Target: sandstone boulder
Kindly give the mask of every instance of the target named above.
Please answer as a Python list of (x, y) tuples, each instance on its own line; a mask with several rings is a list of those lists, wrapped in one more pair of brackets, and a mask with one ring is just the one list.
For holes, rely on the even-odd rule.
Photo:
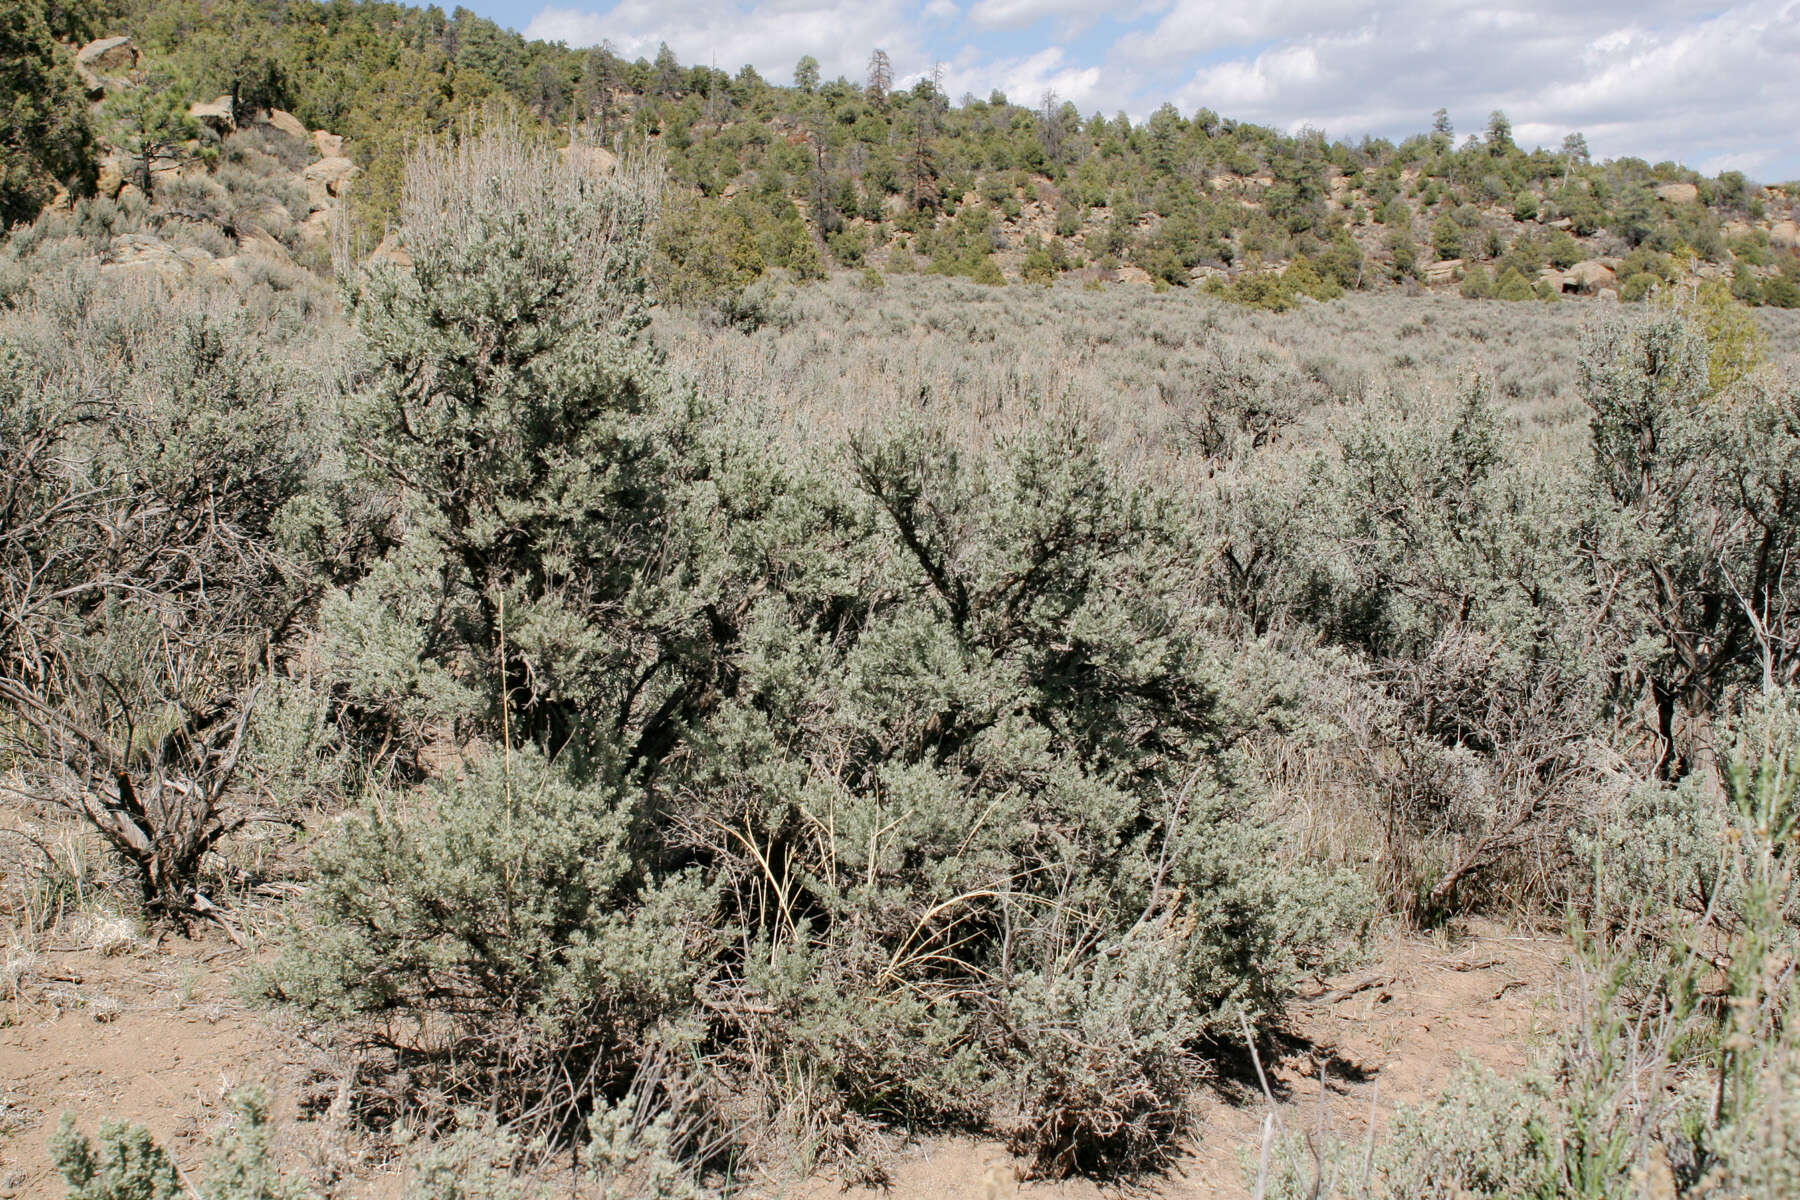
[(1553, 292), (1560, 293), (1566, 290), (1568, 280), (1564, 273), (1553, 267), (1547, 267), (1540, 270), (1536, 281), (1541, 285), (1547, 285)]
[(95, 40), (82, 47), (76, 54), (76, 64), (99, 76), (124, 74), (136, 69), (139, 61), (139, 52), (129, 37), (119, 36)]
[(292, 265), (292, 257), (284, 245), (263, 229), (252, 227), (240, 231), (238, 238), (239, 257), (260, 259), (284, 265)]
[(134, 86), (133, 78), (139, 59), (138, 52), (127, 37), (103, 39), (90, 43), (77, 52), (74, 68), (90, 101), (102, 101), (108, 93), (128, 90)]
[(333, 199), (340, 198), (349, 182), (359, 173), (359, 168), (349, 159), (341, 156), (325, 158), (309, 165), (302, 171), (302, 179), (307, 189), (310, 201), (317, 207), (323, 207)]
[(313, 245), (328, 244), (331, 235), (332, 209), (321, 209), (312, 213), (299, 223), (299, 237), (304, 245)]
[(174, 285), (196, 276), (218, 276), (218, 264), (205, 251), (195, 247), (175, 247), (150, 234), (123, 234), (113, 238), (101, 269), (103, 274), (152, 276)]
[(1571, 286), (1584, 293), (1593, 294), (1606, 289), (1615, 289), (1617, 285), (1617, 274), (1612, 268), (1597, 260), (1588, 260), (1573, 265), (1564, 275), (1565, 287)]
[(1467, 263), (1462, 257), (1434, 262), (1426, 267), (1426, 283), (1434, 286), (1452, 283), (1458, 278)]
[(198, 123), (220, 134), (230, 132), (236, 125), (234, 105), (231, 95), (227, 94), (218, 97), (210, 102), (196, 102), (190, 105), (188, 115)]
[(264, 198), (237, 210), (236, 215), (238, 227), (252, 227), (264, 230), (283, 230), (296, 221), (294, 215), (281, 203), (271, 198)]
[(130, 81), (124, 77), (102, 77), (77, 63), (74, 68), (89, 101), (96, 102), (103, 100), (109, 91), (118, 91), (130, 87)]
[(1774, 223), (1770, 228), (1769, 235), (1772, 244), (1792, 248), (1800, 248), (1800, 223), (1790, 219)]
[(117, 150), (111, 150), (100, 159), (97, 165), (96, 193), (110, 198), (119, 196), (125, 184), (128, 162), (124, 154)]
[(264, 118), (264, 123), (275, 130), (301, 141), (309, 140), (311, 136), (303, 124), (290, 113), (277, 109), (271, 109)]
[(1655, 192), (1659, 198), (1670, 204), (1681, 205), (1697, 203), (1699, 195), (1696, 185), (1689, 183), (1666, 183), (1656, 187)]
[(329, 158), (342, 157), (344, 138), (324, 130), (315, 130), (312, 135), (315, 147), (322, 158)]

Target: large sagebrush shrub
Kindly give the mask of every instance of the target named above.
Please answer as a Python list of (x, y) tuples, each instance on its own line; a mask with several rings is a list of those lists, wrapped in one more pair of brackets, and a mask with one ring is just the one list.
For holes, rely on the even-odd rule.
[[(1009, 1105), (1008, 1135), (1053, 1172), (1103, 1159), (1140, 1164), (1179, 1126), (1179, 1100), (1194, 1076), (1193, 1040), (1236, 1021), (1239, 1008), (1273, 1012), (1293, 971), (1317, 964), (1323, 929), (1355, 925), (1356, 900), (1306, 871), (1251, 868), (1267, 854), (1267, 827), (1226, 766), (1226, 744), (1249, 715), (1222, 696), (1223, 672), (1187, 605), (1192, 557), (1166, 500), (1119, 482), (1076, 425), (1055, 420), (988, 456), (967, 454), (917, 424), (855, 445), (853, 486), (865, 497), (865, 575), (850, 618), (822, 629), (775, 595), (759, 604), (736, 699), (708, 724), (709, 772), (682, 812), (735, 894), (736, 920), (831, 979), (862, 1049), (851, 1055), (805, 1006), (742, 1023), (778, 1057), (824, 1065), (845, 1093), (871, 1095), (880, 1110), (936, 1120)], [(749, 957), (722, 960), (720, 986), (741, 998), (772, 993), (769, 968)], [(965, 1049), (914, 1063), (921, 1042)], [(1089, 1055), (1074, 1028), (1089, 1028), (1104, 1049)], [(1083, 1024), (1101, 1009), (1112, 1013), (1104, 1035)]]
[(418, 690), (469, 692), (470, 733), (515, 723), (526, 738), (557, 751), (573, 737), (631, 737), (641, 758), (667, 737), (689, 693), (694, 614), (673, 595), (681, 563), (670, 560), (672, 443), (684, 419), (678, 399), (633, 337), (644, 324), (643, 277), (657, 183), (641, 164), (601, 173), (580, 156), (562, 157), (500, 121), (449, 146), (425, 145), (413, 159), (401, 215), (408, 264), (368, 268), (352, 293), (368, 379), (353, 403), (349, 447), (360, 471), (394, 496), (393, 546), (362, 581), (334, 600), (326, 618), (355, 702), (395, 720)]
[(1318, 508), (1310, 524), (1326, 534), (1298, 547), (1304, 570), (1293, 605), (1313, 625), (1357, 656), (1348, 666), (1353, 712), (1333, 720), (1357, 726), (1346, 763), (1380, 810), (1383, 868), (1398, 908), (1429, 921), (1524, 873), (1540, 877), (1528, 891), (1544, 894), (1543, 875), (1555, 873), (1591, 773), (1590, 750), (1602, 688), (1584, 633), (1591, 595), (1577, 550), (1579, 521), (1557, 469), (1531, 453), (1477, 384), (1444, 413), (1376, 406), (1340, 434), (1338, 454), (1321, 462), (1307, 504)]
[(1716, 393), (1710, 383), (1707, 341), (1679, 312), (1663, 311), (1597, 329), (1584, 346), (1579, 388), (1592, 414), (1591, 515), (1580, 547), (1608, 598), (1596, 637), (1620, 723), (1642, 723), (1657, 740), (1658, 769), (1666, 777), (1678, 776), (1691, 765), (1709, 715), (1719, 711), (1732, 687), (1789, 684), (1800, 670), (1794, 634), (1796, 542), (1800, 535), (1800, 390), (1792, 379), (1749, 378)]
[(327, 602), (324, 656), (350, 706), (398, 739), (469, 742), (466, 772), (411, 796), (387, 795), (339, 829), (278, 987), (316, 1013), (342, 1020), (417, 1082), (568, 1132), (658, 1046), (685, 1039), (715, 1076), (762, 1102), (769, 1124), (812, 1130), (825, 1150), (847, 1150), (888, 1123), (952, 1122), (1000, 1128), (1048, 1172), (1147, 1164), (1179, 1136), (1203, 1036), (1278, 1010), (1291, 980), (1351, 946), (1367, 906), (1348, 880), (1272, 863), (1273, 838), (1257, 795), (1233, 769), (1232, 745), (1264, 712), (1238, 695), (1197, 609), (1194, 549), (1169, 495), (1124, 481), (1081, 422), (1047, 412), (1041, 429), (974, 452), (919, 422), (859, 437), (841, 455), (788, 456), (756, 411), (717, 412), (679, 385), (637, 337), (648, 192), (632, 173), (603, 177), (493, 130), (418, 157), (401, 236), (413, 263), (371, 271), (355, 292), (365, 363), (354, 451), (393, 515), (386, 552)]
[(99, 275), (91, 269), (42, 278), (23, 305), (0, 316), (0, 639), (0, 730), (29, 794), (64, 806), (93, 825), (128, 865), (148, 916), (181, 922), (208, 905), (196, 892), (202, 861), (221, 840), (249, 821), (282, 816), (243, 772), (251, 714), (310, 611), (313, 575), (287, 549), (283, 522), (317, 478), (319, 397), (302, 335), (251, 315), (216, 292)]

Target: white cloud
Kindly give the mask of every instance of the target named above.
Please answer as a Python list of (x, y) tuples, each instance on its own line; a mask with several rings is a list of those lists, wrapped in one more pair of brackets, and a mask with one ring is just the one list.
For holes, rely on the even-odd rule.
[(980, 28), (991, 29), (1025, 28), (1047, 19), (1064, 20), (1079, 18), (1092, 13), (1094, 5), (1083, 0), (979, 0), (970, 9), (970, 20)]
[[(1567, 130), (1584, 130), (1596, 154), (1691, 161), (1755, 161), (1776, 174), (1800, 172), (1800, 152), (1791, 133), (1800, 120), (1800, 0), (1736, 5), (1711, 12), (1686, 4), (1568, 6), (1548, 0), (1519, 0), (1498, 6), (1420, 1), (1351, 8), (1320, 0), (1284, 6), (1291, 30), (1277, 33), (1282, 13), (1258, 15), (1269, 44), (1185, 71), (1170, 44), (1148, 35), (1120, 48), (1172, 76), (1183, 109), (1204, 105), (1230, 116), (1291, 128), (1303, 112), (1335, 136), (1400, 135), (1422, 129), (1434, 108), (1445, 104), (1464, 130), (1478, 129), (1493, 108), (1507, 112), (1521, 144), (1555, 146)], [(1179, 3), (1156, 27), (1174, 29), (1213, 5)]]
[(1089, 109), (1101, 94), (1104, 72), (1097, 66), (1083, 67), (1070, 63), (1062, 46), (1051, 46), (1030, 55), (990, 60), (966, 55), (951, 63), (944, 79), (945, 92), (954, 98), (968, 92), (984, 98), (997, 87), (1014, 102), (1034, 107), (1047, 91), (1055, 93), (1059, 100), (1072, 102), (1082, 109)]
[(1182, 0), (1170, 5), (1152, 29), (1124, 36), (1117, 47), (1123, 58), (1155, 62), (1232, 47), (1242, 47), (1301, 34), (1308, 30), (1340, 27), (1364, 16), (1373, 6), (1363, 0), (1269, 0), (1259, 5), (1220, 0)]
[(1167, 8), (1169, 0), (1117, 0), (1109, 6), (1096, 5), (1090, 0), (978, 0), (969, 10), (969, 20), (974, 27), (984, 30), (1024, 29), (1049, 21), (1064, 35), (1090, 28), (1101, 19), (1129, 21)]

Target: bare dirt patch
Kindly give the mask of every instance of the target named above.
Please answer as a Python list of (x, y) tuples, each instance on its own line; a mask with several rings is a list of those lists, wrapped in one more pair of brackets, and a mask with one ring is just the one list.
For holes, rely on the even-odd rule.
[[(1378, 1135), (1396, 1108), (1432, 1098), (1466, 1057), (1508, 1074), (1525, 1069), (1535, 1043), (1558, 1023), (1557, 982), (1567, 947), (1561, 939), (1514, 933), (1494, 923), (1476, 922), (1454, 937), (1392, 936), (1363, 969), (1329, 981), (1325, 988), (1291, 1007), (1287, 1033), (1262, 1061), (1282, 1119), (1292, 1129), (1316, 1130), (1322, 1119), (1328, 1136), (1358, 1146), (1367, 1138), (1372, 1114)], [(1108, 1186), (1087, 1181), (1020, 1181), (1016, 1165), (999, 1145), (956, 1138), (922, 1143), (896, 1163), (888, 1190), (840, 1189), (826, 1180), (810, 1180), (768, 1194), (796, 1200), (824, 1200), (834, 1196), (870, 1200), (875, 1196), (986, 1200), (1017, 1196), (1039, 1200), (1098, 1200), (1116, 1197), (1177, 1200), (1249, 1197), (1244, 1163), (1254, 1160), (1267, 1107), (1247, 1052), (1197, 1103), (1195, 1144), (1167, 1177)], [(1319, 1062), (1324, 1061), (1327, 1086), (1321, 1115)]]
[[(87, 1129), (108, 1116), (144, 1123), (184, 1166), (197, 1166), (224, 1096), (241, 1084), (263, 1083), (273, 1092), (288, 1156), (340, 1177), (333, 1195), (399, 1195), (396, 1177), (372, 1173), (337, 1146), (328, 1121), (297, 1121), (298, 1098), (319, 1075), (319, 1052), (268, 1014), (251, 1010), (237, 994), (237, 981), (250, 956), (223, 937), (118, 950), (40, 948), (21, 966), (0, 1037), (0, 1195), (8, 1200), (60, 1200), (64, 1193), (45, 1152), (45, 1141), (63, 1111), (74, 1111)], [(1360, 1145), (1372, 1114), (1379, 1132), (1396, 1107), (1432, 1097), (1465, 1055), (1508, 1074), (1525, 1067), (1534, 1043), (1557, 1023), (1556, 983), (1566, 947), (1560, 939), (1515, 934), (1497, 925), (1476, 924), (1457, 937), (1393, 936), (1370, 963), (1294, 1003), (1286, 1035), (1263, 1053), (1263, 1066), (1285, 1122)], [(1171, 1174), (1124, 1187), (1086, 1181), (1021, 1181), (1016, 1163), (996, 1144), (958, 1138), (923, 1141), (899, 1157), (888, 1190), (842, 1189), (830, 1178), (762, 1185), (760, 1195), (800, 1200), (886, 1196), (984, 1200), (1012, 1197), (1083, 1200), (1112, 1196), (1187, 1198), (1248, 1196), (1243, 1163), (1254, 1155), (1266, 1106), (1248, 1055), (1243, 1053), (1197, 1103), (1197, 1141)], [(1326, 1062), (1327, 1089), (1321, 1114), (1319, 1062)]]
[[(28, 954), (14, 952), (16, 981), (0, 1023), (0, 1196), (12, 1200), (61, 1200), (66, 1191), (49, 1162), (45, 1143), (64, 1111), (74, 1112), (86, 1131), (106, 1119), (126, 1119), (146, 1126), (185, 1170), (202, 1162), (208, 1133), (223, 1113), (221, 1100), (240, 1085), (263, 1084), (275, 1099), (275, 1117), (291, 1133), (304, 1081), (317, 1074), (318, 1053), (267, 1015), (251, 1010), (237, 993), (237, 981), (250, 955), (221, 935), (191, 941), (173, 938), (154, 948), (131, 940), (102, 949), (58, 947), (53, 941)], [(319, 1138), (286, 1138), (288, 1155), (321, 1163)]]

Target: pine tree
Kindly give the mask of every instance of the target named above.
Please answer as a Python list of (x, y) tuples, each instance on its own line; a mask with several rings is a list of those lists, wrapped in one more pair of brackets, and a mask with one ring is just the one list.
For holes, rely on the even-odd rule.
[(795, 86), (804, 94), (811, 95), (817, 91), (820, 81), (820, 65), (812, 55), (806, 55), (799, 60), (795, 68), (794, 77)]
[(1490, 113), (1486, 130), (1485, 145), (1490, 155), (1499, 157), (1517, 150), (1513, 140), (1511, 122), (1501, 110), (1497, 109)]
[(653, 90), (659, 95), (665, 97), (674, 97), (679, 93), (681, 78), (679, 64), (672, 49), (665, 43), (660, 43), (653, 65)]
[(867, 69), (867, 81), (866, 90), (869, 97), (877, 103), (885, 103), (893, 85), (893, 71), (887, 54), (884, 49), (876, 48), (871, 54)]

